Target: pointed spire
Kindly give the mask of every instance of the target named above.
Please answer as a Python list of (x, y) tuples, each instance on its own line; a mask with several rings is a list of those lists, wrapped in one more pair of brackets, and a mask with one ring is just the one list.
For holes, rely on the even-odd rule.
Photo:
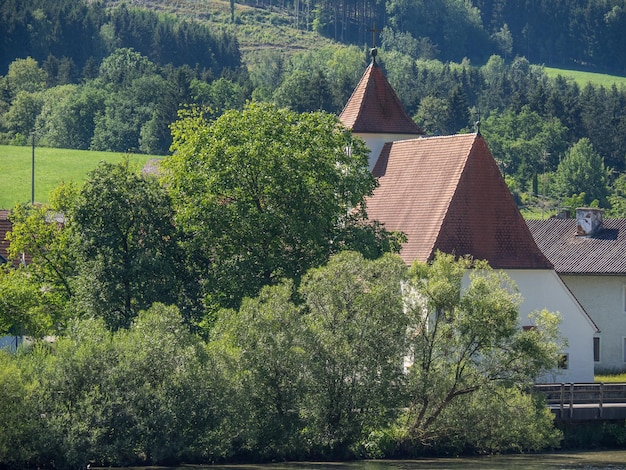
[(354, 132), (373, 133), (381, 133), (423, 135), (424, 131), (410, 118), (401, 102), (375, 59), (377, 52), (376, 48), (371, 49), (372, 61), (365, 71), (362, 77), (339, 117), (342, 124)]

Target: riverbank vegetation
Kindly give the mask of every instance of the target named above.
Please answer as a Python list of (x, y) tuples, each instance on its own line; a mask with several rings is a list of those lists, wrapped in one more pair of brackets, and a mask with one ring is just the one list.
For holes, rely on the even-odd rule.
[[(495, 304), (472, 291), (495, 286), (498, 299), (516, 306), (517, 298), (501, 286), (502, 277), (489, 271), (476, 275), (468, 291), (455, 302), (459, 307), (441, 313), (450, 323), (431, 333), (427, 344), (403, 311), (397, 283), (404, 279), (418, 285), (427, 279), (441, 287), (418, 294), (445, 295), (460, 290), (459, 279), (450, 273), (467, 267), (441, 256), (432, 267), (424, 266), (408, 278), (402, 261), (391, 254), (370, 262), (352, 251), (333, 256), (328, 265), (308, 272), (297, 290), (291, 281), (264, 288), (257, 297), (246, 299), (238, 311), (221, 311), (208, 341), (192, 332), (177, 307), (157, 304), (138, 314), (127, 328), (110, 331), (104, 319), (87, 312), (71, 321), (53, 343), (40, 341), (13, 354), (0, 352), (0, 387), (2, 391), (0, 461), (8, 467), (79, 468), (89, 463), (100, 466), (321, 459), (404, 457), (541, 450), (559, 446), (560, 433), (553, 428), (552, 417), (542, 400), (524, 391), (537, 372), (555, 358), (550, 330), (518, 331), (515, 316), (505, 312), (505, 324), (493, 331), (479, 321), (467, 323), (476, 312), (491, 315)], [(515, 354), (519, 367), (515, 376), (507, 369), (489, 377), (490, 367), (508, 365)], [(415, 364), (403, 373), (401, 356), (418, 347)], [(430, 370), (421, 362), (427, 351), (433, 356)], [(424, 316), (422, 308), (410, 308), (411, 315)]]
[(558, 446), (560, 435), (544, 402), (529, 392), (535, 379), (556, 365), (562, 347), (556, 313), (536, 312), (532, 329), (518, 328), (519, 295), (512, 281), (483, 262), (440, 254), (430, 263), (407, 267), (396, 253), (403, 237), (368, 221), (363, 200), (375, 187), (364, 142), (339, 125), (336, 116), (323, 113), (302, 114), (252, 102), (240, 112), (230, 110), (214, 121), (192, 110), (173, 127), (175, 155), (165, 158), (159, 175), (134, 172), (128, 162), (99, 164), (81, 188), (66, 183), (55, 191), (48, 205), (17, 205), (11, 213), (10, 257), (17, 260), (26, 252), (29, 261), (0, 271), (0, 333), (33, 338), (15, 353), (0, 352), (0, 464), (11, 467), (75, 468), (87, 465), (122, 465), (396, 457), (538, 450)]

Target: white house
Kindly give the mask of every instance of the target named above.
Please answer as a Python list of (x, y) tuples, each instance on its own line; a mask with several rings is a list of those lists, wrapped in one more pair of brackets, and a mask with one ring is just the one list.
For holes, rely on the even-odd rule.
[(596, 371), (626, 371), (626, 219), (604, 219), (601, 209), (579, 208), (576, 212), (576, 219), (553, 218), (545, 220), (529, 220), (527, 223), (536, 242), (545, 255), (553, 264), (560, 277), (597, 325), (599, 330), (593, 337), (593, 358)]
[(554, 371), (545, 381), (580, 382), (593, 382), (593, 339), (597, 327), (556, 273), (552, 264), (537, 246), (516, 205), (484, 138), (478, 133), (433, 137), (417, 137), (423, 132), (409, 118), (374, 57), (340, 116), (341, 122), (370, 145), (370, 166), (379, 183), (372, 197), (367, 200), (368, 218), (381, 222), (387, 229), (403, 232), (408, 237), (399, 254), (408, 265), (415, 260), (425, 262), (431, 260), (437, 251), (487, 260), (494, 269), (503, 269), (516, 282), (524, 299), (521, 309), (520, 326), (532, 326), (528, 314), (535, 310), (546, 309), (560, 313), (562, 317), (561, 332), (570, 345), (563, 353), (563, 369)]

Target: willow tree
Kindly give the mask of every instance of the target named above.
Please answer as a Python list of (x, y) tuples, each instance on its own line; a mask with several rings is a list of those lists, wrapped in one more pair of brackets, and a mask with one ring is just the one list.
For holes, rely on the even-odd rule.
[(559, 352), (563, 346), (558, 330), (558, 315), (543, 310), (532, 315), (536, 327), (523, 329), (519, 325), (519, 306), (522, 300), (512, 280), (502, 271), (491, 269), (485, 261), (473, 261), (468, 258), (455, 259), (452, 255), (438, 253), (432, 263), (416, 263), (412, 268), (410, 278), (404, 286), (406, 290), (410, 349), (413, 362), (408, 371), (408, 391), (409, 401), (406, 414), (404, 441), (410, 444), (431, 442), (449, 434), (451, 430), (440, 427), (440, 418), (445, 411), (466, 397), (491, 389), (525, 390), (542, 374), (556, 366)]

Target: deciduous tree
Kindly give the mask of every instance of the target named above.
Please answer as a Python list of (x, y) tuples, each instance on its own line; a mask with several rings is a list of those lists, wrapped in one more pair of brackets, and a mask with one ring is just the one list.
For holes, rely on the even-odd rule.
[(300, 413), (304, 392), (304, 366), (310, 353), (304, 349), (305, 324), (302, 320), (302, 308), (293, 301), (296, 295), (293, 282), (286, 281), (280, 285), (264, 287), (256, 298), (245, 298), (239, 310), (222, 310), (211, 334), (210, 350), (221, 367), (230, 387), (230, 404), (229, 411), (232, 417), (223, 429), (223, 440), (240, 449), (232, 449), (237, 453), (249, 449), (255, 459), (292, 459), (296, 457), (299, 449), (305, 445), (301, 433), (305, 424)]
[(383, 428), (393, 417), (399, 406), (403, 379), (402, 360), (405, 349), (406, 320), (400, 286), (407, 267), (398, 256), (389, 254), (369, 262), (356, 252), (344, 252), (332, 257), (326, 266), (310, 270), (303, 280), (300, 291), (305, 303), (305, 314), (303, 318), (308, 330), (305, 336), (305, 350), (308, 355), (305, 368), (307, 394), (303, 404), (303, 412), (307, 425), (305, 435), (321, 454), (344, 457), (355, 451), (355, 445), (364, 438), (368, 430)]
[(568, 197), (574, 194), (585, 193), (585, 204), (590, 205), (594, 200), (598, 201), (601, 207), (607, 207), (606, 199), (608, 194), (608, 176), (603, 159), (594, 149), (589, 139), (583, 138), (571, 147), (563, 160), (559, 163), (555, 177), (555, 185), (559, 196)]
[(52, 197), (51, 205), (17, 205), (11, 212), (12, 230), (6, 235), (10, 243), (9, 253), (12, 259), (20, 259), (24, 254), (28, 255), (29, 260), (27, 268), (34, 281), (38, 282), (44, 290), (57, 292), (67, 301), (73, 296), (72, 278), (75, 274), (76, 256), (70, 231), (67, 227), (67, 221), (65, 212), (63, 208), (67, 209), (73, 204), (77, 190), (72, 184), (60, 186)]
[[(131, 170), (127, 161), (119, 164), (101, 163), (90, 175), (79, 195), (71, 214), (74, 230), (78, 241), (79, 277), (77, 285), (77, 300), (84, 311), (104, 318), (108, 327), (115, 329), (128, 326), (140, 310), (148, 308), (153, 302), (176, 303), (179, 294), (184, 291), (181, 277), (185, 271), (182, 256), (178, 250), (178, 237), (169, 196), (154, 176), (138, 174)], [(184, 314), (189, 321), (190, 312), (184, 310)]]
[[(241, 111), (229, 111), (210, 124), (199, 114), (186, 115), (173, 126), (173, 155), (164, 161), (166, 183), (175, 201), (178, 222), (190, 235), (187, 246), (203, 271), (211, 299), (218, 305), (237, 308), (243, 297), (256, 295), (261, 287), (284, 278), (299, 279), (309, 267), (322, 265), (331, 254), (356, 243), (360, 248), (366, 240), (372, 253), (381, 253), (389, 239), (384, 232), (367, 223), (363, 204), (365, 196), (371, 194), (376, 183), (367, 166), (367, 150), (363, 142), (341, 127), (336, 117), (322, 113), (300, 114), (268, 105), (251, 103)], [(355, 238), (354, 233), (359, 230), (374, 235)]]
[[(521, 299), (513, 283), (503, 272), (491, 270), (485, 262), (472, 261), (466, 258), (455, 260), (452, 255), (438, 253), (431, 264), (417, 263), (412, 267), (411, 276), (404, 288), (409, 301), (407, 308), (409, 319), (409, 343), (413, 362), (408, 371), (408, 393), (410, 397), (405, 425), (405, 443), (425, 443), (437, 438), (440, 432), (445, 434), (445, 429), (437, 426), (440, 415), (458, 399), (495, 385), (506, 387), (529, 385), (541, 374), (555, 366), (561, 346), (558, 330), (558, 317), (554, 314), (544, 311), (533, 316), (536, 328), (521, 329), (518, 320)], [(467, 275), (465, 287), (463, 280)]]

